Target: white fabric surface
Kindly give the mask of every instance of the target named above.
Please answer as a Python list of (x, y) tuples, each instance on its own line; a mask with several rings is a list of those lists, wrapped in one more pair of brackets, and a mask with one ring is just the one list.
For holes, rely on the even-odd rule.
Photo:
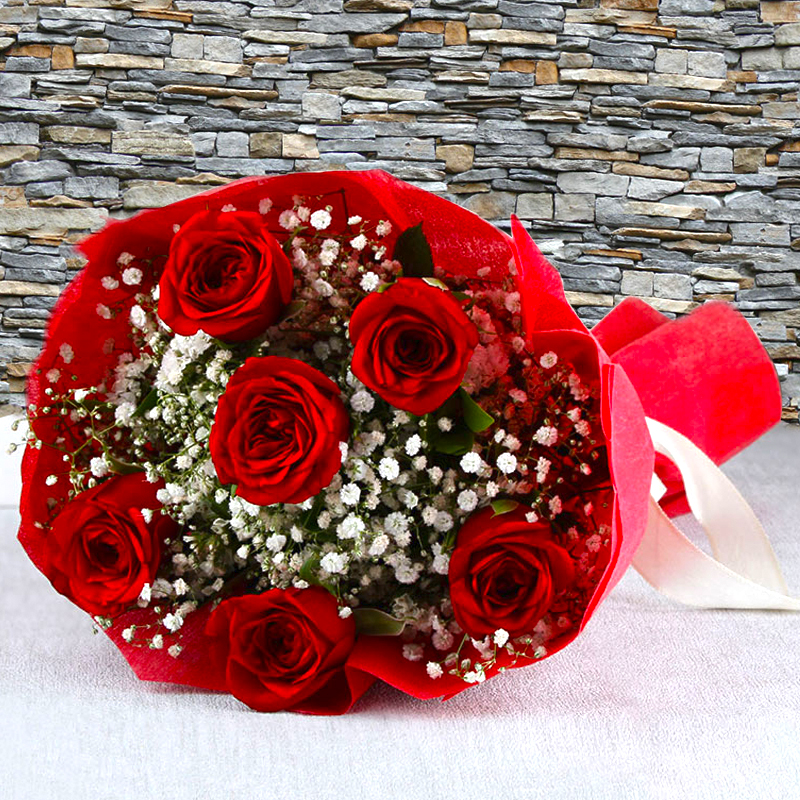
[[(563, 800), (716, 799), (780, 800), (799, 797), (800, 775), (800, 615), (781, 612), (708, 611), (680, 606), (654, 592), (632, 569), (599, 610), (583, 635), (563, 652), (535, 666), (501, 676), (446, 703), (414, 701), (387, 687), (374, 687), (348, 716), (333, 718), (256, 714), (228, 696), (139, 682), (105, 636), (91, 636), (89, 618), (56, 593), (27, 560), (16, 540), (17, 458), (0, 457), (0, 579), (0, 799), (238, 798), (334, 798), (338, 800), (476, 797)], [(800, 429), (783, 425), (724, 468), (756, 511), (770, 536), (792, 592), (800, 591)]]

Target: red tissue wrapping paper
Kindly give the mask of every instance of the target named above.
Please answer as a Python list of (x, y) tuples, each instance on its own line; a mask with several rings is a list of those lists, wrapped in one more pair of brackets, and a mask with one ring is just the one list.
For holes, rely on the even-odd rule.
[[(515, 262), (526, 335), (537, 353), (553, 349), (599, 386), (613, 497), (611, 558), (583, 616), (581, 630), (630, 564), (646, 526), (654, 457), (644, 413), (682, 432), (720, 464), (774, 425), (780, 415), (780, 395), (774, 368), (747, 322), (733, 309), (721, 303), (708, 304), (682, 320), (672, 322), (640, 301), (626, 300), (589, 333), (566, 300), (561, 279), (515, 218), (511, 237), (457, 205), (378, 171), (295, 174), (242, 180), (160, 209), (148, 210), (126, 220), (112, 222), (79, 245), (89, 263), (59, 297), (50, 322), (46, 342), (29, 380), (28, 402), (39, 408), (46, 404), (43, 375), (59, 364), (59, 346), (67, 341), (74, 350), (73, 369), (83, 387), (101, 382), (117, 354), (103, 355), (103, 343), (114, 338), (117, 349), (127, 343), (128, 316), (88, 321), (85, 314), (110, 297), (99, 280), (112, 272), (120, 252), (153, 259), (156, 277), (163, 266), (175, 229), (198, 211), (233, 204), (241, 211), (256, 211), (266, 196), (274, 202), (267, 223), (277, 232), (277, 210), (292, 206), (292, 196), (325, 196), (339, 221), (355, 213), (390, 220), (395, 235), (422, 221), (437, 266), (452, 274), (473, 275), (488, 267), (492, 277), (504, 276)], [(124, 613), (107, 632), (140, 678), (224, 690), (224, 677), (211, 661), (202, 643), (209, 610), (207, 605), (187, 617), (182, 630), (184, 652), (176, 659), (161, 651), (132, 647), (120, 637), (124, 627), (152, 623), (155, 615), (147, 608)], [(434, 682), (427, 675), (424, 663), (405, 660), (399, 638), (360, 636), (347, 663), (340, 711), (345, 711), (378, 678), (418, 698), (448, 697), (469, 687), (461, 679), (446, 674)], [(47, 496), (54, 496), (57, 486), (44, 491), (46, 475), (64, 471), (57, 450), (28, 448), (23, 459), (20, 540), (33, 562), (42, 569), (44, 532), (33, 523), (47, 518)], [(683, 510), (680, 478), (668, 462), (658, 467), (669, 490), (670, 511)], [(149, 287), (119, 285), (114, 299), (132, 303), (135, 293)], [(46, 441), (53, 439), (47, 416), (33, 422), (38, 435)], [(548, 656), (566, 646), (579, 632), (571, 631), (549, 645)], [(500, 658), (496, 668), (512, 665)]]

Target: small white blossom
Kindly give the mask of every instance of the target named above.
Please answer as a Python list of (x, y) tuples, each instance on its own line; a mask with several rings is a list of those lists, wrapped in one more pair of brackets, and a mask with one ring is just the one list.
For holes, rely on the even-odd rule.
[(64, 362), (66, 364), (70, 364), (74, 357), (74, 352), (72, 347), (67, 343), (62, 343), (59, 349), (59, 354)]
[(379, 277), (375, 272), (367, 271), (362, 277), (360, 283), (360, 288), (366, 292), (371, 292), (378, 288), (380, 281)]
[(361, 493), (360, 487), (354, 483), (347, 483), (340, 491), (340, 500), (346, 505), (357, 505), (360, 499)]
[(419, 661), (423, 658), (424, 652), (423, 646), (419, 644), (405, 644), (402, 651), (403, 657), (407, 660), (414, 662)]
[(273, 205), (272, 199), (268, 198), (264, 198), (259, 201), (258, 210), (260, 214), (265, 215), (269, 213)]
[(354, 513), (350, 513), (341, 521), (337, 527), (337, 534), (340, 539), (355, 539), (366, 530), (366, 526), (363, 520)]
[(352, 609), (347, 606), (342, 606), (338, 612), (338, 616), (343, 619), (346, 619), (352, 616)]
[(447, 511), (439, 511), (436, 515), (433, 526), (438, 532), (445, 532), (449, 530), (453, 527), (453, 518)]
[(505, 474), (510, 474), (514, 472), (517, 466), (517, 459), (512, 453), (501, 453), (498, 457), (496, 463), (499, 470)]
[(126, 266), (134, 260), (134, 256), (128, 252), (123, 252), (118, 255), (117, 261), (117, 265), (122, 266)]
[(447, 417), (442, 417), (438, 419), (437, 424), (438, 428), (443, 432), (449, 432), (452, 428), (452, 420)]
[(54, 383), (59, 380), (61, 374), (60, 370), (56, 368), (51, 368), (53, 369), (48, 370), (45, 376), (49, 383)]
[(182, 646), (178, 644), (174, 644), (169, 647), (167, 651), (170, 656), (174, 658), (178, 657), (182, 651)]
[(538, 513), (531, 511), (525, 514), (526, 521), (530, 524), (535, 524), (539, 519)]
[(367, 413), (371, 411), (374, 406), (375, 401), (373, 396), (367, 390), (360, 390), (355, 392), (350, 399), (350, 404), (355, 411), (359, 413)]
[(150, 602), (152, 594), (152, 589), (150, 583), (145, 583), (142, 588), (139, 595), (138, 600), (140, 605), (142, 604), (146, 605)]
[(434, 680), (440, 678), (443, 674), (443, 670), (440, 664), (436, 662), (428, 662), (426, 666), (426, 670), (429, 677)]
[(477, 507), (478, 501), (478, 496), (475, 491), (468, 489), (460, 492), (457, 498), (457, 503), (460, 509), (466, 512), (471, 512)]
[(142, 272), (139, 268), (133, 267), (129, 267), (122, 272), (122, 281), (127, 285), (131, 286), (140, 284), (143, 276)]
[(350, 245), (354, 250), (359, 251), (363, 250), (367, 244), (367, 238), (363, 234), (359, 234), (359, 235), (350, 240)]
[(58, 481), (58, 477), (55, 475), (51, 474), (46, 477), (45, 482), (47, 486), (51, 486), (55, 485)]
[(90, 462), (90, 470), (93, 476), (97, 478), (102, 478), (109, 474), (109, 466), (105, 458), (106, 457), (93, 457)]
[(102, 318), (107, 320), (112, 318), (112, 313), (110, 309), (106, 305), (99, 303), (96, 307), (96, 313)]
[(549, 426), (542, 426), (535, 433), (534, 438), (540, 445), (547, 446), (552, 446), (558, 442), (558, 431), (556, 428)]
[(163, 649), (163, 637), (161, 634), (157, 634), (152, 637), (150, 645), (152, 649)]
[(554, 496), (549, 502), (549, 507), (552, 514), (555, 515), (559, 514), (562, 510), (562, 504), (561, 500), (558, 496)]
[(576, 433), (582, 437), (588, 436), (591, 432), (591, 427), (586, 420), (579, 420), (575, 425), (575, 429)]
[(322, 569), (332, 574), (345, 572), (346, 560), (343, 554), (335, 552), (329, 552), (324, 555), (320, 561), (320, 565)]
[(474, 452), (468, 452), (461, 457), (460, 464), (462, 470), (467, 473), (478, 473), (481, 467), (482, 463), (480, 455)]
[(414, 434), (406, 441), (405, 448), (405, 452), (410, 456), (416, 456), (422, 446), (422, 440), (418, 434)]
[(183, 619), (180, 615), (169, 613), (162, 620), (163, 624), (170, 632), (175, 633), (183, 626)]
[(399, 464), (394, 458), (388, 457), (383, 457), (379, 463), (378, 471), (381, 477), (387, 480), (395, 480), (399, 474)]
[(499, 494), (499, 485), (493, 481), (489, 481), (486, 485), (485, 489), (487, 497), (491, 499), (495, 497)]
[(119, 282), (114, 278), (110, 276), (104, 276), (101, 280), (101, 285), (107, 290), (112, 291), (118, 288)]
[(388, 235), (391, 233), (392, 227), (391, 223), (388, 221), (380, 220), (376, 227), (376, 233), (379, 237), (383, 237)]
[(362, 217), (357, 215), (353, 215), (348, 218), (348, 225), (354, 226), (360, 224), (362, 221)]
[(310, 222), (313, 227), (318, 230), (325, 230), (331, 223), (331, 215), (326, 209), (321, 209), (312, 213), (310, 217)]
[(549, 351), (541, 356), (539, 364), (544, 368), (549, 369), (556, 365), (558, 361), (558, 357), (555, 352)]
[(505, 646), (509, 639), (509, 633), (505, 629), (499, 628), (494, 632), (493, 639), (495, 645), (501, 648)]
[(132, 626), (124, 629), (122, 633), (122, 637), (125, 642), (130, 643), (134, 639), (135, 633), (135, 627)]
[(301, 220), (295, 212), (291, 210), (285, 210), (280, 214), (278, 222), (280, 226), (287, 231), (293, 230), (300, 226)]
[(132, 324), (137, 328), (141, 330), (145, 329), (147, 322), (147, 317), (143, 308), (138, 305), (131, 306), (129, 317)]
[(385, 534), (379, 534), (373, 541), (370, 546), (368, 551), (369, 555), (374, 557), (381, 556), (386, 550), (390, 543), (389, 537)]

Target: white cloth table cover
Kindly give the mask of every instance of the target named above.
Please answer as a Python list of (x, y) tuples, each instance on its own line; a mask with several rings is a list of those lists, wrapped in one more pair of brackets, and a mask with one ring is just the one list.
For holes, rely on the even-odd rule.
[[(30, 563), (16, 540), (19, 453), (0, 456), (0, 797), (12, 800), (250, 798), (309, 798), (345, 800), (476, 797), (617, 800), (628, 798), (781, 800), (800, 796), (800, 616), (783, 612), (711, 611), (681, 606), (658, 594), (631, 569), (574, 644), (541, 664), (501, 676), (446, 703), (415, 701), (386, 686), (374, 687), (348, 716), (331, 718), (252, 713), (230, 696), (138, 681), (111, 643), (102, 635), (92, 636), (88, 617), (55, 592)], [(800, 592), (800, 428), (782, 425), (724, 467), (765, 525), (793, 594)], [(8, 417), (0, 420), (2, 453), (11, 435)]]

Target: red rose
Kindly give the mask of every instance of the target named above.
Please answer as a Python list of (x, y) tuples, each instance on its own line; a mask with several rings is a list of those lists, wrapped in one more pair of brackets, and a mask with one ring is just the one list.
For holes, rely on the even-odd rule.
[(148, 483), (140, 473), (113, 478), (80, 494), (64, 508), (54, 521), (46, 539), (45, 573), (56, 590), (93, 615), (114, 616), (136, 602), (145, 583), (153, 583), (161, 557), (163, 542), (178, 530), (173, 520), (156, 512), (149, 523), (145, 521), (141, 509), (156, 509), (161, 505), (156, 499), (156, 487)]
[(339, 396), (339, 388), (321, 372), (296, 359), (269, 356), (249, 359), (231, 377), (219, 402), (209, 440), (209, 449), (220, 481), (225, 484), (237, 483), (237, 494), (254, 504), (297, 503), (315, 495), (330, 483), (341, 465), (340, 442), (347, 441), (349, 434), (349, 417)]
[(351, 368), (356, 377), (393, 406), (420, 415), (436, 410), (458, 388), (478, 340), (477, 330), (449, 291), (439, 289), (418, 278), (401, 278), (385, 292), (371, 294), (359, 303), (351, 317), (349, 332), (354, 349)]
[(554, 541), (549, 524), (544, 521), (529, 524), (524, 516), (531, 508), (521, 507), (499, 516), (489, 507), (472, 514), (459, 531), (449, 568), (450, 595), (456, 619), (463, 629), (474, 638), (480, 638), (502, 627), (513, 637), (531, 632), (550, 607), (555, 596), (569, 586), (573, 579), (574, 567), (568, 552)]
[(252, 212), (203, 211), (193, 215), (174, 236), (160, 282), (159, 316), (179, 334), (190, 335), (202, 330), (211, 336), (228, 341), (243, 341), (261, 334), (278, 319), (291, 297), (293, 282), (292, 268), (280, 245), (265, 227), (262, 216)]
[(336, 713), (350, 706), (350, 694), (343, 668), (355, 640), (355, 625), (352, 617), (345, 619), (339, 618), (336, 599), (320, 586), (304, 589), (272, 589), (262, 594), (239, 596), (223, 601), (210, 617), (206, 627), (206, 634), (214, 639), (211, 644), (212, 657), (224, 670), (229, 692), (256, 711), (292, 710), (313, 713)]

